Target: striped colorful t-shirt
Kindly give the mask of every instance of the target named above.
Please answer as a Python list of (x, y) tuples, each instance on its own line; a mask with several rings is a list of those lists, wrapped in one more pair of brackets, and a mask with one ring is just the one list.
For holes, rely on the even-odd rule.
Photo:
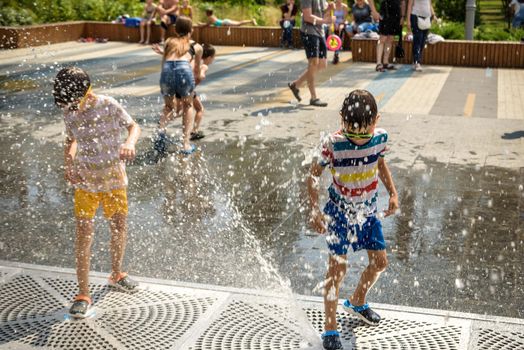
[(120, 148), (122, 143), (121, 136), (122, 129), (132, 124), (133, 120), (120, 104), (113, 98), (96, 94), (96, 100), (84, 110), (74, 111), (66, 111), (64, 117), (67, 136), (77, 141), (77, 151), (74, 161), (75, 170), (83, 181), (74, 187), (91, 192), (106, 192), (127, 187), (127, 177), (124, 163), (119, 157)]
[(346, 137), (342, 131), (338, 131), (329, 136), (325, 143), (322, 146), (322, 158), (320, 164), (323, 166), (329, 166), (332, 176), (332, 183), (328, 191), (330, 199), (337, 205), (341, 205), (350, 210), (364, 207), (366, 211), (365, 215), (368, 216), (376, 213), (377, 209), (378, 187), (378, 163), (379, 157), (384, 157), (387, 148), (388, 134), (384, 129), (375, 129), (372, 138), (364, 144), (358, 145)]

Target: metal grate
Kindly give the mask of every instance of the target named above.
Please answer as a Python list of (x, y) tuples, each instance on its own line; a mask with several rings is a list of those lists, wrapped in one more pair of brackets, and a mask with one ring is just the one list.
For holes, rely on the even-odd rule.
[[(214, 301), (212, 298), (194, 298), (186, 297), (183, 299), (172, 295), (169, 302), (149, 305), (132, 306), (135, 304), (130, 304), (128, 308), (117, 309), (106, 311), (100, 320), (105, 330), (106, 330), (129, 349), (168, 349), (172, 347), (175, 340), (180, 339), (187, 331), (202, 315)], [(143, 293), (143, 297), (147, 298), (150, 293)]]
[(419, 350), (452, 350), (459, 349), (461, 328), (447, 326), (430, 329), (425, 329), (413, 330), (409, 332), (396, 334), (396, 335), (391, 334), (373, 339), (367, 340), (365, 337), (360, 343), (358, 336), (356, 349), (368, 350), (369, 349), (398, 350), (408, 349)]
[[(275, 296), (263, 296), (245, 291), (212, 290), (212, 286), (202, 287), (169, 286), (164, 282), (141, 281), (143, 289), (132, 295), (115, 292), (109, 289), (102, 278), (94, 276), (90, 287), (96, 314), (90, 319), (73, 321), (65, 317), (68, 305), (77, 293), (77, 285), (74, 272), (50, 272), (44, 268), (22, 269), (5, 269), (0, 265), (0, 349), (83, 349), (138, 350), (147, 349), (214, 350), (230, 349), (237, 350), (287, 350), (307, 347), (302, 322), (295, 313), (296, 305)], [(473, 318), (462, 314), (458, 317), (418, 309), (411, 314), (408, 307), (377, 309), (384, 316), (380, 326), (370, 327), (355, 317), (340, 310), (337, 316), (345, 349), (425, 350), (472, 349), (487, 350), (524, 349), (524, 320), (490, 318), (483, 320), (480, 314)], [(299, 302), (312, 326), (319, 334), (323, 331), (324, 316), (321, 298)]]
[(5, 324), (0, 326), (0, 344), (12, 342), (16, 342), (36, 347), (49, 347), (55, 349), (81, 350), (90, 349), (90, 350), (115, 349), (109, 342), (105, 340), (85, 322), (60, 321), (56, 319), (54, 320), (43, 320), (23, 321)]
[(7, 283), (0, 285), (0, 322), (4, 322), (32, 318), (53, 313), (63, 308), (63, 304), (43, 289), (33, 278), (27, 275), (20, 275), (11, 280)]
[(514, 332), (506, 332), (498, 330), (496, 331), (489, 329), (479, 329), (478, 341), (476, 345), (479, 350), (507, 350), (524, 349), (524, 333)]
[(299, 333), (285, 325), (278, 317), (274, 318), (268, 317), (266, 313), (259, 309), (242, 301), (235, 300), (229, 304), (225, 310), (220, 314), (219, 318), (211, 324), (201, 337), (198, 338), (195, 346), (189, 349), (200, 350), (245, 349), (269, 350), (280, 349), (284, 350), (295, 349), (299, 349), (303, 341)]

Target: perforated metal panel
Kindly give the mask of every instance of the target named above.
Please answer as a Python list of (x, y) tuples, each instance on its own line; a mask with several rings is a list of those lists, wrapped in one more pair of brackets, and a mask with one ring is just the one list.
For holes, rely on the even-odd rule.
[[(55, 270), (33, 266), (16, 269), (0, 267), (0, 349), (122, 349), (239, 350), (279, 350), (302, 349), (308, 345), (305, 339), (304, 322), (309, 322), (320, 337), (324, 324), (323, 304), (321, 298), (309, 298), (298, 303), (305, 313), (307, 320), (298, 320), (295, 303), (271, 294), (266, 296), (247, 290), (230, 290), (208, 286), (179, 284), (175, 286), (166, 281), (141, 280), (141, 291), (131, 295), (115, 292), (107, 288), (105, 275), (93, 274), (90, 292), (94, 301), (94, 316), (85, 320), (70, 320), (67, 316), (68, 308), (78, 289), (73, 270)], [(379, 326), (371, 327), (340, 309), (336, 316), (345, 349), (423, 350), (472, 349), (524, 349), (524, 320), (498, 318), (458, 314), (452, 315), (419, 309), (403, 308), (383, 305), (375, 308), (384, 317)]]
[(489, 329), (480, 329), (479, 332), (478, 341), (476, 345), (479, 350), (507, 350), (524, 349), (524, 332), (504, 332), (500, 330), (496, 331)]

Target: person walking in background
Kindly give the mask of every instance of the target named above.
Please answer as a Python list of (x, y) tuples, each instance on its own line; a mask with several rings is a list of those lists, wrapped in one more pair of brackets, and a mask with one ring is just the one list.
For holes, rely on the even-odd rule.
[[(140, 23), (140, 39), (139, 44), (143, 44), (148, 45), (150, 41), (151, 26), (155, 18), (156, 14), (157, 5), (153, 3), (153, 0), (146, 0), (144, 7), (144, 11), (142, 15), (142, 19)], [(144, 32), (147, 33), (144, 39)]]
[[(327, 232), (326, 239), (329, 250), (328, 269), (324, 283), (325, 331), (322, 335), (324, 350), (339, 350), (343, 348), (337, 328), (337, 308), (340, 288), (347, 270), (347, 255), (350, 248), (355, 252), (366, 249), (369, 263), (361, 275), (354, 293), (343, 303), (343, 309), (368, 324), (376, 327), (382, 318), (368, 305), (366, 298), (369, 291), (387, 266), (386, 244), (382, 230), (381, 220), (377, 218), (378, 184), (380, 179), (389, 193), (389, 204), (383, 215), (388, 216), (394, 214), (399, 207), (397, 192), (389, 169), (384, 158), (387, 151), (388, 133), (383, 129), (376, 128), (379, 118), (376, 101), (372, 94), (364, 90), (354, 90), (346, 97), (340, 110), (341, 128), (329, 136), (321, 145), (321, 155), (311, 164), (311, 173), (307, 180), (310, 209), (310, 223), (313, 229), (322, 234)], [(329, 198), (322, 212), (319, 207), (319, 189), (320, 177), (327, 166), (332, 174), (332, 181), (328, 190)]]
[[(60, 70), (55, 78), (53, 92), (55, 104), (63, 110), (66, 134), (64, 151), (65, 161), (65, 179), (74, 186), (74, 211), (76, 219), (76, 236), (75, 249), (76, 267), (79, 291), (72, 304), (69, 312), (73, 318), (86, 318), (92, 303), (90, 293), (89, 278), (91, 249), (94, 233), (94, 220), (98, 207), (102, 203), (104, 215), (110, 223), (111, 235), (110, 249), (112, 260), (112, 272), (109, 278), (109, 285), (123, 292), (136, 292), (138, 284), (122, 271), (122, 266), (127, 238), (127, 221), (128, 207), (126, 190), (128, 183), (124, 161), (133, 159), (136, 153), (135, 146), (140, 133), (139, 126), (116, 100), (108, 96), (96, 95), (91, 91), (91, 81), (89, 75), (78, 67), (69, 67)], [(127, 129), (128, 136), (125, 142), (121, 143), (121, 129)]]
[[(416, 71), (422, 71), (421, 63), (423, 50), (426, 43), (426, 39), (430, 28), (432, 19), (436, 19), (431, 0), (408, 0), (407, 15), (408, 36), (412, 31), (413, 39), (413, 47), (412, 51), (413, 59), (413, 69)], [(402, 41), (402, 38), (398, 39)]]
[(316, 95), (315, 80), (315, 75), (327, 66), (327, 47), (325, 37), (324, 24), (331, 24), (335, 22), (335, 17), (330, 15), (334, 8), (334, 3), (328, 3), (324, 0), (301, 0), (302, 17), (301, 30), (301, 37), (308, 62), (308, 67), (296, 80), (288, 84), (288, 86), (297, 100), (301, 101), (299, 89), (306, 81), (310, 92), (310, 106), (326, 107), (327, 103), (320, 100)]
[(375, 22), (379, 22), (379, 32), (380, 36), (376, 52), (377, 60), (376, 71), (383, 72), (386, 70), (395, 69), (393, 65), (389, 64), (389, 58), (394, 37), (400, 33), (404, 22), (406, 5), (405, 0), (382, 0), (380, 8), (380, 14), (377, 12), (374, 0), (368, 0), (372, 11), (372, 16)]
[(183, 0), (182, 3), (182, 5), (180, 9), (180, 15), (185, 16), (189, 18), (193, 19), (193, 10), (191, 5), (190, 7), (190, 1), (188, 0)]
[(288, 0), (286, 3), (280, 6), (280, 9), (282, 13), (282, 17), (280, 21), (280, 26), (282, 29), (281, 47), (287, 47), (291, 49), (293, 48), (293, 29), (296, 23), (295, 18), (297, 14), (298, 10), (297, 6), (295, 4), (295, 0)]
[(371, 14), (371, 7), (363, 0), (356, 0), (355, 4), (352, 7), (352, 17), (353, 21), (351, 26), (349, 26), (347, 32), (351, 36), (358, 33), (364, 33), (370, 31), (374, 32), (378, 32), (378, 24), (373, 22)]

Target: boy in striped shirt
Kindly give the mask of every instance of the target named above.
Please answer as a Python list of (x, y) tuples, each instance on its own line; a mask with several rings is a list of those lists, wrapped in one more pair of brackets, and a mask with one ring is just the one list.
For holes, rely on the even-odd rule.
[[(364, 271), (354, 292), (343, 304), (345, 310), (357, 316), (369, 325), (377, 325), (381, 317), (370, 308), (366, 301), (366, 295), (387, 265), (386, 249), (381, 223), (377, 216), (378, 182), (379, 178), (385, 186), (390, 196), (388, 209), (384, 213), (385, 217), (394, 214), (398, 207), (398, 196), (392, 177), (384, 158), (387, 147), (388, 134), (385, 130), (376, 128), (379, 116), (375, 99), (367, 90), (355, 90), (347, 96), (340, 111), (342, 129), (332, 134), (323, 142), (320, 160), (312, 163), (311, 174), (307, 181), (311, 210), (311, 225), (319, 233), (327, 233), (326, 240), (330, 251), (328, 271), (326, 277), (324, 294), (325, 314), (325, 331), (323, 335), (324, 349), (343, 349), (337, 329), (336, 314), (340, 285), (345, 275), (347, 262), (346, 255), (350, 246), (354, 251), (367, 249), (369, 263)], [(318, 179), (326, 166), (330, 168), (332, 176), (332, 182), (328, 190), (329, 198), (322, 213), (319, 208), (318, 197)]]

